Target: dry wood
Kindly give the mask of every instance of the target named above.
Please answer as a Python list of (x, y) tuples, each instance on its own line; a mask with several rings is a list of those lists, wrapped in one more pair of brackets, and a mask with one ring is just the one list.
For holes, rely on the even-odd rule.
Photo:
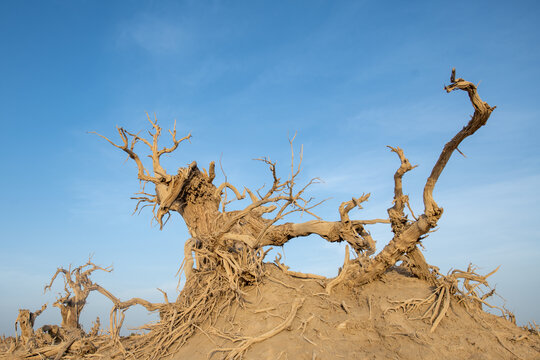
[[(361, 285), (376, 279), (397, 262), (405, 253), (412, 252), (423, 236), (436, 226), (439, 219), (442, 215), (443, 209), (438, 207), (433, 198), (433, 190), (437, 181), (453, 152), (465, 138), (475, 133), (481, 126), (485, 125), (491, 113), (496, 107), (491, 107), (480, 99), (475, 84), (456, 77), (454, 68), (451, 75), (451, 84), (445, 87), (445, 91), (462, 90), (467, 92), (475, 111), (469, 123), (452, 138), (444, 147), (425, 185), (423, 197), (425, 209), (423, 214), (419, 216), (417, 220), (406, 225), (401, 230), (398, 226), (394, 226), (398, 232), (394, 236), (392, 240), (365, 266), (360, 267), (350, 276), (356, 285)], [(399, 188), (394, 192), (400, 197), (402, 203), (404, 202), (401, 189), (401, 177), (406, 171), (401, 169), (409, 168), (403, 156), (396, 150), (402, 162), (395, 177), (396, 181), (395, 186)], [(398, 221), (393, 221), (398, 225)]]
[(500, 309), (504, 318), (509, 318), (508, 312), (503, 309), (487, 303), (486, 298), (494, 294), (493, 290), (488, 291), (483, 296), (478, 288), (482, 286), (489, 289), (487, 278), (494, 274), (499, 268), (496, 269), (485, 275), (476, 274), (474, 266), (470, 265), (466, 271), (458, 270), (451, 271), (448, 275), (444, 276), (437, 272), (434, 281), (436, 287), (432, 294), (423, 299), (410, 299), (403, 301), (395, 301), (396, 305), (385, 310), (385, 313), (389, 311), (395, 311), (401, 309), (406, 313), (411, 313), (423, 307), (427, 307), (423, 315), (415, 319), (428, 319), (432, 325), (430, 332), (434, 332), (437, 327), (448, 311), (452, 299), (464, 305), (468, 310), (477, 309), (481, 309), (482, 304), (492, 308)]
[(47, 308), (47, 304), (44, 304), (41, 309), (31, 313), (28, 309), (19, 309), (19, 313), (15, 322), (15, 331), (17, 331), (17, 324), (21, 325), (20, 326), (21, 332), (21, 338), (25, 346), (33, 336), (34, 332), (33, 328), (36, 318)]
[(95, 271), (99, 270), (107, 272), (112, 272), (112, 267), (104, 268), (95, 264), (90, 259), (87, 263), (81, 266), (71, 269), (71, 265), (67, 270), (59, 267), (51, 279), (49, 284), (45, 286), (44, 291), (50, 290), (58, 275), (62, 276), (64, 280), (64, 285), (65, 295), (57, 299), (53, 306), (60, 308), (62, 319), (62, 327), (68, 329), (80, 329), (79, 318), (80, 314), (86, 304), (86, 300), (91, 291), (97, 290), (97, 284), (93, 283), (89, 277)]
[[(246, 286), (257, 286), (265, 278), (291, 286), (266, 274), (263, 262), (268, 246), (282, 246), (292, 239), (315, 234), (330, 242), (347, 242), (344, 264), (338, 276), (326, 284), (326, 296), (337, 286), (345, 284), (357, 287), (377, 279), (400, 260), (416, 276), (431, 283), (435, 292), (425, 299), (414, 299), (396, 307), (408, 312), (427, 306), (424, 316), (432, 323), (432, 332), (440, 324), (452, 301), (456, 300), (471, 309), (486, 305), (490, 292), (483, 294), (477, 290), (487, 284), (486, 278), (476, 274), (473, 268), (441, 276), (435, 268), (428, 265), (418, 247), (421, 241), (435, 227), (443, 212), (433, 199), (434, 187), (453, 152), (465, 138), (473, 134), (485, 124), (494, 108), (481, 100), (474, 84), (455, 77), (452, 69), (451, 82), (445, 91), (462, 90), (467, 92), (475, 111), (470, 122), (445, 145), (426, 182), (423, 194), (424, 212), (416, 217), (410, 206), (408, 196), (403, 193), (403, 175), (414, 168), (399, 147), (388, 147), (400, 158), (400, 165), (394, 175), (394, 197), (392, 206), (388, 210), (388, 219), (352, 220), (349, 214), (355, 208), (362, 209), (370, 194), (342, 202), (338, 209), (339, 221), (324, 221), (313, 212), (320, 203), (307, 195), (307, 190), (319, 180), (315, 178), (301, 184), (300, 177), (304, 149), (295, 152), (294, 136), (289, 141), (291, 151), (290, 166), (282, 176), (276, 162), (266, 157), (256, 159), (268, 168), (271, 178), (270, 185), (254, 192), (244, 186), (242, 193), (226, 179), (216, 187), (215, 163), (211, 162), (206, 172), (194, 161), (170, 174), (161, 165), (161, 156), (176, 151), (181, 143), (191, 138), (191, 134), (177, 139), (176, 121), (170, 133), (172, 144), (168, 147), (159, 147), (162, 130), (156, 118), (147, 115), (151, 128), (148, 138), (117, 127), (121, 142), (117, 143), (102, 135), (98, 135), (127, 154), (135, 163), (142, 188), (133, 198), (137, 201), (135, 212), (148, 206), (152, 208), (153, 218), (162, 228), (176, 211), (183, 219), (191, 236), (184, 245), (184, 260), (179, 271), (185, 273), (186, 283), (176, 301), (170, 302), (164, 292), (165, 303), (152, 303), (138, 297), (123, 301), (88, 278), (96, 270), (111, 271), (111, 268), (102, 268), (90, 262), (75, 269), (58, 268), (46, 289), (50, 289), (58, 274), (64, 278), (65, 295), (53, 304), (61, 310), (63, 328), (79, 329), (79, 316), (91, 291), (98, 291), (112, 301), (110, 338), (107, 346), (117, 348), (115, 356), (156, 359), (172, 354), (197, 331), (205, 332), (213, 327), (219, 313), (233, 304), (244, 306)], [(144, 326), (150, 332), (130, 343), (119, 337), (126, 310), (135, 305), (143, 306), (149, 311), (159, 311), (160, 322)], [(217, 349), (213, 352), (225, 352), (227, 359), (240, 359), (251, 345), (269, 338), (290, 326), (304, 299), (296, 299), (286, 320), (277, 327), (255, 338), (229, 337), (236, 342), (241, 342), (238, 348)], [(366, 227), (378, 223), (389, 223), (394, 234), (393, 238), (375, 257), (375, 243)], [(276, 265), (287, 274), (299, 278), (325, 280), (321, 276), (292, 272), (277, 259)], [(308, 214), (316, 219), (300, 223), (283, 222), (293, 213)], [(138, 152), (140, 145), (147, 150), (152, 169), (148, 170)], [(47, 350), (51, 356), (62, 356), (70, 347), (65, 342), (62, 347)], [(233, 201), (241, 201), (247, 206), (228, 212), (226, 206)], [(335, 304), (348, 313), (353, 310), (343, 302)], [(368, 297), (370, 319), (372, 315), (372, 303)], [(352, 260), (349, 251), (349, 245), (354, 251)], [(405, 207), (409, 210), (411, 219), (405, 213)], [(97, 336), (99, 326), (91, 333)], [(154, 189), (146, 191), (148, 183)]]

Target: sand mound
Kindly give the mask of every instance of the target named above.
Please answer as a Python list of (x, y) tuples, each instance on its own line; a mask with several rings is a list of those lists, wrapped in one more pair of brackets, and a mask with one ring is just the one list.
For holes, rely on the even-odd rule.
[(243, 357), (247, 359), (473, 359), (540, 359), (540, 339), (538, 335), (521, 328), (502, 318), (479, 310), (469, 312), (453, 298), (448, 312), (434, 332), (430, 333), (431, 325), (427, 319), (420, 319), (426, 308), (405, 315), (402, 309), (392, 310), (400, 302), (415, 298), (427, 298), (432, 292), (430, 286), (425, 282), (411, 276), (399, 268), (395, 268), (385, 274), (380, 280), (364, 286), (356, 292), (343, 287), (337, 288), (330, 298), (326, 293), (323, 280), (294, 278), (268, 263), (267, 268), (269, 274), (261, 285), (247, 288), (243, 307), (236, 304), (217, 315), (214, 327), (204, 323), (173, 358), (180, 359), (217, 359)]

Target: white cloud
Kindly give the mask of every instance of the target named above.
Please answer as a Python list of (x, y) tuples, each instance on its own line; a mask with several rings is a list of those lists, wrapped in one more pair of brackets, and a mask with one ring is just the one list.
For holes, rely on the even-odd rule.
[(145, 50), (152, 53), (158, 53), (176, 52), (182, 48), (186, 43), (188, 39), (186, 33), (179, 24), (175, 24), (164, 19), (149, 15), (143, 15), (135, 18), (121, 25), (117, 41), (120, 45), (129, 44), (133, 44), (140, 47)]

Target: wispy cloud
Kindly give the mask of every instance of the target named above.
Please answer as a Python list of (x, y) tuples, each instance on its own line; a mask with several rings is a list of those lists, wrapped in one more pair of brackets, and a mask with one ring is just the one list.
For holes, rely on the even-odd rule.
[(158, 54), (167, 53), (172, 53), (177, 52), (185, 46), (189, 38), (186, 33), (179, 24), (173, 23), (157, 16), (145, 14), (136, 17), (120, 25), (117, 41), (119, 45), (135, 45), (149, 52)]

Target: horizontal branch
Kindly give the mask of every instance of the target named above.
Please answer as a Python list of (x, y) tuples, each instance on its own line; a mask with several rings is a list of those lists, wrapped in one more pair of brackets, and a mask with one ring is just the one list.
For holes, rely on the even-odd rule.
[(257, 246), (281, 246), (291, 239), (298, 237), (303, 237), (314, 234), (319, 236), (330, 242), (337, 242), (346, 241), (358, 251), (363, 250), (370, 250), (375, 246), (370, 237), (363, 227), (364, 224), (389, 223), (388, 219), (376, 219), (374, 220), (352, 220), (349, 224), (338, 221), (333, 222), (318, 220), (314, 220), (302, 223), (289, 223), (271, 226), (267, 232), (266, 236), (258, 242)]

